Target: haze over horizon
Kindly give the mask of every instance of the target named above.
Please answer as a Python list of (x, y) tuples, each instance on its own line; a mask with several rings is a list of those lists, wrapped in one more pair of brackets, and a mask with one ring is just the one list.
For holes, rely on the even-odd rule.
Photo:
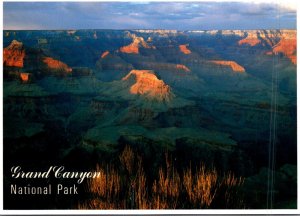
[(52, 30), (75, 29), (156, 29), (179, 30), (231, 30), (270, 29), (296, 29), (296, 7), (292, 7), (288, 4), (271, 2), (266, 3), (230, 2), (144, 2), (139, 2), (4, 2), (3, 7), (3, 26), (4, 30)]

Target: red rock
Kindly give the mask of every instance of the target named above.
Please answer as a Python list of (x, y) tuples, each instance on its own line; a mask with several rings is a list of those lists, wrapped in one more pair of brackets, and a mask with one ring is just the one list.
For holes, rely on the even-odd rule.
[(104, 51), (106, 52), (102, 53), (101, 58), (105, 58), (109, 53), (109, 51)]
[(163, 80), (159, 80), (155, 74), (150, 70), (131, 70), (130, 73), (125, 76), (122, 80), (127, 80), (131, 77), (133, 76), (134, 77), (136, 82), (130, 87), (130, 93), (132, 94), (139, 95), (143, 95), (151, 99), (155, 99), (159, 101), (170, 101), (172, 96), (170, 87), (166, 84), (165, 84)]
[[(261, 43), (261, 41), (258, 37), (258, 33), (260, 36), (260, 34), (264, 34), (263, 31), (251, 31), (251, 30), (246, 33), (248, 34), (246, 38), (244, 38), (239, 41), (238, 42), (239, 45), (248, 44), (251, 46), (254, 46)], [(261, 35), (261, 36), (265, 38), (264, 35)]]
[(29, 81), (29, 79), (30, 73), (20, 73), (20, 77), (21, 81), (25, 83)]
[(245, 44), (249, 44), (250, 46), (254, 46), (260, 43), (261, 41), (257, 38), (250, 38), (248, 35), (247, 37), (239, 41), (238, 42), (239, 45)]
[(249, 30), (248, 32), (247, 30), (248, 35), (247, 37), (243, 39), (238, 42), (239, 45), (245, 44), (249, 44), (250, 46), (254, 46), (258, 44), (268, 44), (271, 48), (272, 46), (272, 51), (269, 51), (264, 54), (268, 55), (271, 55), (281, 53), (288, 57), (293, 64), (297, 64), (296, 50), (297, 48), (297, 34), (296, 30), (285, 30), (275, 31), (269, 30), (265, 31), (259, 30)]
[(211, 62), (218, 65), (230, 66), (234, 72), (237, 72), (244, 73), (245, 71), (244, 67), (243, 67), (235, 62), (236, 61), (228, 61), (217, 60), (213, 61), (209, 61)]
[(13, 40), (10, 45), (3, 50), (3, 62), (4, 66), (11, 66), (23, 68), (24, 64), (25, 50), (23, 46), (23, 43), (16, 41), (18, 40)]
[(181, 64), (177, 64), (176, 67), (177, 69), (182, 70), (186, 72), (190, 72), (190, 69), (186, 66)]
[(251, 46), (255, 46), (262, 43), (262, 42), (266, 43), (271, 46), (273, 46), (276, 40), (281, 33), (273, 32), (269, 30), (263, 31), (265, 30), (248, 30), (247, 33), (247, 37), (238, 41), (238, 43), (239, 45), (248, 44)]
[(60, 70), (64, 71), (68, 73), (72, 72), (72, 68), (69, 67), (64, 63), (58, 60), (52, 59), (54, 58), (46, 57), (43, 60), (43, 62), (47, 65), (49, 69), (56, 70)]
[(297, 63), (296, 51), (297, 49), (297, 43), (296, 38), (286, 39), (287, 38), (283, 38), (279, 41), (280, 42), (273, 47), (273, 51), (275, 54), (280, 53), (282, 53), (289, 58), (292, 63), (296, 65)]
[(191, 54), (191, 51), (187, 48), (188, 44), (184, 44), (186, 45), (179, 45), (179, 48), (182, 53), (187, 54)]
[(155, 49), (155, 47), (154, 46), (150, 46), (146, 43), (142, 37), (137, 37), (134, 33), (133, 35), (129, 34), (130, 37), (132, 37), (133, 41), (132, 43), (126, 46), (121, 47), (120, 50), (120, 51), (124, 53), (128, 53), (139, 54), (139, 47), (142, 47), (148, 49)]
[(124, 46), (120, 48), (120, 51), (124, 53), (132, 53), (137, 54), (139, 53), (139, 49), (138, 44), (137, 44), (133, 42), (134, 43), (129, 44), (128, 46)]

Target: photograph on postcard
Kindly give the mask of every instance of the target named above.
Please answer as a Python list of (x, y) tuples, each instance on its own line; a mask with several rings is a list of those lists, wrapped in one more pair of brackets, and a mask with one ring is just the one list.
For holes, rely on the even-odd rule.
[(23, 209), (98, 209), (297, 209), (297, 87), (296, 83), (297, 53), (296, 4), (291, 1), (248, 2), (244, 1), (170, 2), (133, 1), (129, 2), (3, 2), (3, 177), (4, 209), (10, 210)]

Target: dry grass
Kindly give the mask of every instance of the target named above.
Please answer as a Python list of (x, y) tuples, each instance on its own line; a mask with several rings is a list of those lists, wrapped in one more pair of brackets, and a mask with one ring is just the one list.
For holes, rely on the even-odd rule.
[(181, 184), (180, 177), (177, 171), (175, 169), (172, 173), (168, 173), (161, 168), (159, 170), (159, 175), (158, 180), (155, 180), (152, 187), (153, 198), (152, 203), (152, 208), (155, 209), (166, 209), (164, 208), (175, 209), (177, 206), (177, 204), (180, 193)]
[(146, 178), (145, 174), (141, 165), (141, 161), (140, 160), (138, 167), (139, 167), (135, 181), (135, 188), (134, 188), (136, 192), (135, 203), (136, 208), (139, 209), (148, 209), (149, 207), (148, 195), (147, 191)]
[(120, 190), (120, 177), (117, 171), (112, 167), (111, 166), (107, 167), (107, 172), (103, 171), (105, 170), (98, 165), (97, 166), (96, 171), (101, 173), (99, 174), (102, 174), (97, 178), (91, 179), (93, 180), (88, 181), (87, 186), (88, 187), (90, 192), (96, 194), (101, 197), (104, 197), (108, 199), (112, 199), (118, 197)]
[(86, 191), (91, 194), (92, 198), (78, 205), (78, 209), (128, 209), (132, 208), (137, 209), (165, 209), (188, 208), (210, 208), (212, 204), (217, 198), (222, 205), (226, 207), (231, 207), (237, 204), (237, 206), (243, 206), (242, 199), (239, 199), (239, 188), (242, 187), (244, 181), (243, 178), (236, 178), (231, 172), (224, 176), (220, 176), (214, 168), (207, 170), (203, 164), (193, 172), (192, 167), (185, 169), (181, 175), (173, 164), (171, 157), (166, 152), (165, 159), (165, 166), (160, 167), (157, 174), (152, 183), (147, 180), (147, 176), (143, 168), (143, 161), (141, 157), (133, 152), (133, 150), (127, 145), (119, 157), (121, 165), (126, 171), (126, 175), (120, 176), (120, 170), (116, 169), (112, 166), (97, 166), (96, 170), (101, 172), (100, 178), (89, 179), (86, 185)]
[(100, 172), (100, 176), (97, 178), (90, 179), (87, 181), (86, 190), (90, 192), (95, 199), (92, 199), (87, 202), (83, 203), (79, 205), (79, 209), (116, 209), (121, 207), (120, 203), (115, 202), (119, 197), (121, 189), (121, 181), (120, 176), (116, 170), (111, 166), (106, 166), (107, 171), (98, 165), (97, 166), (95, 171)]
[(153, 181), (152, 190), (152, 204), (151, 208), (156, 209), (175, 209), (177, 206), (180, 193), (181, 189), (181, 181), (180, 176), (176, 169), (174, 167), (172, 163), (172, 159), (170, 157), (168, 153), (165, 153), (165, 158), (166, 168), (160, 167), (158, 173), (158, 179)]
[(216, 194), (218, 187), (217, 180), (218, 176), (216, 170), (214, 169), (210, 170), (206, 170), (204, 166), (202, 165), (199, 170), (198, 169), (194, 175), (192, 171), (191, 167), (188, 169), (184, 171), (183, 178), (183, 184), (188, 196), (188, 198), (192, 205), (196, 207), (204, 208), (208, 208), (211, 204)]
[(221, 185), (224, 189), (225, 192), (224, 193), (225, 207), (228, 208), (232, 208), (232, 206), (237, 206), (241, 208), (244, 208), (245, 206), (243, 200), (239, 195), (239, 189), (243, 186), (244, 182), (244, 178), (241, 177), (237, 178), (235, 177), (233, 173), (231, 173), (231, 172), (224, 176)]
[(120, 155), (119, 158), (121, 163), (127, 171), (130, 174), (128, 175), (132, 175), (135, 159), (135, 155), (131, 148), (129, 147), (131, 146), (126, 145), (123, 151)]

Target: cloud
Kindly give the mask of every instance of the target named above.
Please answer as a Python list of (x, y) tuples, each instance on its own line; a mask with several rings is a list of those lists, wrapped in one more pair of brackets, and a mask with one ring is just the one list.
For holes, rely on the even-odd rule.
[(259, 3), (235, 2), (131, 2), (4, 2), (4, 29), (85, 29), (89, 28), (112, 29), (147, 28), (180, 29), (178, 30), (195, 29), (238, 29), (278, 28), (277, 24), (280, 20), (280, 27), (285, 28), (296, 28), (296, 9), (289, 4)]

